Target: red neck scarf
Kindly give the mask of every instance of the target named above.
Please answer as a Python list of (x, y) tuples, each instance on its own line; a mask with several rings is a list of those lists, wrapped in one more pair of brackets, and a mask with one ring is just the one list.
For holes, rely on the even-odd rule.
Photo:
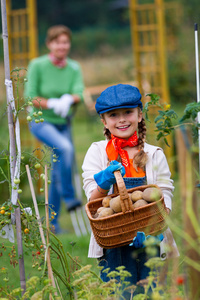
[(52, 53), (49, 53), (49, 58), (53, 65), (57, 66), (59, 68), (63, 68), (65, 67), (67, 63), (66, 58), (65, 59), (61, 59), (61, 60), (55, 57), (56, 56)]
[(119, 154), (120, 156), (122, 161), (122, 165), (125, 167), (126, 175), (127, 177), (131, 177), (130, 163), (128, 153), (127, 151), (122, 149), (123, 148), (127, 146), (132, 147), (137, 146), (138, 144), (138, 138), (136, 130), (135, 132), (128, 140), (116, 137), (111, 134), (111, 139), (108, 143), (106, 147), (106, 152), (110, 161), (112, 160), (116, 160)]

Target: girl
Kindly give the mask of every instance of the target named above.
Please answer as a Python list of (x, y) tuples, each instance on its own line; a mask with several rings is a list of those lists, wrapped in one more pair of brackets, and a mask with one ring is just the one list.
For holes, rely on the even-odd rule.
[[(115, 182), (115, 178), (113, 174), (114, 170), (120, 170), (124, 179), (126, 188), (131, 188), (146, 184), (155, 184), (159, 186), (163, 192), (165, 204), (169, 214), (171, 207), (171, 203), (172, 193), (174, 189), (173, 182), (170, 178), (171, 174), (163, 150), (159, 147), (150, 145), (145, 143), (146, 131), (145, 122), (142, 115), (142, 108), (141, 95), (137, 87), (124, 84), (119, 84), (110, 87), (103, 91), (97, 100), (95, 107), (104, 125), (104, 133), (106, 140), (93, 143), (90, 147), (85, 157), (83, 164), (83, 179), (84, 189), (89, 202), (113, 192), (112, 187)], [(127, 278), (133, 285), (148, 276), (149, 270), (145, 265), (148, 258), (142, 244), (140, 249), (136, 248), (136, 242), (132, 248), (129, 245), (112, 249), (102, 249), (96, 242), (92, 233), (89, 248), (89, 257), (98, 258), (99, 264), (104, 269), (109, 267), (111, 272), (117, 267), (123, 265), (131, 274), (131, 278)], [(172, 240), (171, 244), (175, 247), (176, 255), (178, 255), (177, 249), (170, 230), (168, 228), (164, 234), (164, 239), (161, 243), (166, 243), (168, 239)], [(105, 273), (101, 271), (101, 277), (104, 282), (109, 280)], [(160, 247), (157, 255), (163, 258), (167, 255), (160, 252)], [(135, 294), (139, 292), (139, 285), (135, 292)], [(130, 294), (125, 296), (130, 300)]]

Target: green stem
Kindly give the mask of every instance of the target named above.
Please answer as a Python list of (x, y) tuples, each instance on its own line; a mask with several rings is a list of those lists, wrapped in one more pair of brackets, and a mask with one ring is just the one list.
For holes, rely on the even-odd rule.
[(59, 272), (54, 268), (52, 267), (53, 272), (56, 274), (56, 275), (63, 283), (64, 284), (66, 285), (70, 293), (70, 300), (71, 298), (71, 293), (73, 292), (73, 288), (71, 286), (63, 277), (64, 276), (61, 276)]
[[(63, 260), (65, 264), (65, 266), (67, 270), (68, 278), (69, 276), (69, 267), (66, 255), (65, 254), (65, 253), (62, 242), (55, 236), (57, 235), (55, 235), (51, 232), (49, 233), (55, 238), (58, 243), (60, 247), (60, 253), (62, 256)], [(56, 245), (55, 247), (57, 247)]]
[[(59, 252), (61, 251), (58, 251), (51, 246), (52, 251), (54, 251), (55, 252), (57, 256), (59, 256), (61, 264), (65, 277), (69, 277), (69, 273), (68, 275), (65, 270), (65, 265), (63, 263), (63, 259), (61, 259), (61, 256)], [(55, 244), (54, 246), (56, 247)]]
[(195, 269), (199, 272), (200, 272), (200, 266), (199, 262), (197, 262), (193, 260), (186, 256), (184, 259), (185, 262), (189, 265)]
[[(73, 262), (74, 261), (81, 269), (83, 266), (81, 264), (76, 261), (75, 262), (75, 258), (74, 260), (73, 258), (69, 253), (68, 251), (67, 254), (70, 258)], [(103, 283), (103, 280), (94, 272), (90, 270), (87, 271), (89, 272), (97, 278), (98, 278), (101, 283)]]
[(200, 253), (200, 251), (198, 243), (195, 242), (191, 236), (184, 231), (180, 229), (180, 228), (175, 225), (174, 224), (168, 217), (166, 220), (166, 221), (170, 228), (185, 240), (186, 240), (191, 247), (198, 253)]

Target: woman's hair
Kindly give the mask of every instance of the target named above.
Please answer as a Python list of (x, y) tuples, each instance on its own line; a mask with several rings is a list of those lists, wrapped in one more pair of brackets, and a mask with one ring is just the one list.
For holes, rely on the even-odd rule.
[[(144, 145), (146, 138), (146, 126), (144, 118), (142, 118), (141, 122), (138, 123), (138, 143), (139, 149), (138, 153), (134, 156), (133, 164), (137, 172), (137, 169), (138, 167), (144, 169), (148, 159), (147, 153), (144, 152)], [(111, 133), (105, 126), (104, 128), (104, 135), (109, 141), (111, 138)], [(121, 157), (119, 156), (117, 160), (120, 162), (121, 162)], [(103, 118), (103, 115), (100, 116)]]
[(46, 43), (48, 43), (57, 38), (62, 34), (66, 34), (69, 38), (71, 41), (72, 34), (70, 29), (64, 25), (57, 25), (50, 27), (47, 32), (46, 41)]

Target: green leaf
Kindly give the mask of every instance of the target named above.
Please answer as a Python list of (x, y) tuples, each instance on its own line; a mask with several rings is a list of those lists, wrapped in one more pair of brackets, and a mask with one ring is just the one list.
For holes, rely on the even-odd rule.
[(161, 118), (162, 120), (162, 116), (160, 115), (156, 117), (154, 121), (155, 121), (156, 124)]
[(155, 125), (157, 126), (155, 127), (160, 128), (158, 127), (163, 126), (163, 121), (161, 121)]
[(159, 95), (152, 93), (148, 93), (150, 94), (146, 94), (147, 97), (148, 95), (151, 99), (151, 101), (154, 105), (157, 104), (160, 98), (160, 96), (157, 96)]
[(163, 137), (163, 133), (162, 132), (158, 132), (160, 133), (158, 134), (156, 139), (159, 140), (161, 140), (159, 139)]
[(167, 146), (170, 147), (170, 145), (168, 143), (166, 138), (164, 138), (164, 141)]
[(165, 112), (160, 110), (158, 111), (161, 116), (164, 116), (165, 114)]

